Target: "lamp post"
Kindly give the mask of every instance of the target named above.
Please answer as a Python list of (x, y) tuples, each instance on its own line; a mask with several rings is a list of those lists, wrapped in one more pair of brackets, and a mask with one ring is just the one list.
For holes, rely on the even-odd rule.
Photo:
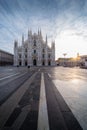
[(67, 54), (68, 53), (63, 53), (64, 59), (63, 66), (65, 66), (65, 57)]

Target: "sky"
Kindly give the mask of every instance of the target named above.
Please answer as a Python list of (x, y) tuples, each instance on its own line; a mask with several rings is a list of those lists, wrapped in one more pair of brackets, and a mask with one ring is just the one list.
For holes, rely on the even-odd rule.
[(7, 51), (13, 54), (14, 40), (17, 39), (20, 45), (21, 41), (22, 34), (24, 34), (25, 38), (26, 39), (27, 39), (27, 35), (28, 29), (32, 29), (32, 32), (37, 32), (39, 27), (42, 31), (43, 36), (44, 40), (47, 33), (48, 39), (49, 46), (52, 40), (55, 40), (56, 55), (56, 59), (60, 57), (64, 57), (63, 54), (66, 53), (66, 57), (76, 57), (77, 53), (81, 55), (87, 55), (87, 0), (0, 0), (0, 49), (6, 50)]

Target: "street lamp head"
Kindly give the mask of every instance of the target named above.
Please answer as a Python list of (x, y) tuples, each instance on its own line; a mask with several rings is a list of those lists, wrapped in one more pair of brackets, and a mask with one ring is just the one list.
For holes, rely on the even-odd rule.
[(68, 55), (66, 54), (68, 53), (63, 53), (64, 56)]

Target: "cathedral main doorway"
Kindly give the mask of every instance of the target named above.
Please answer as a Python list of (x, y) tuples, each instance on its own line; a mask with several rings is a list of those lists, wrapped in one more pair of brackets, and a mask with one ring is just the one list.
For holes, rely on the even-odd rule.
[(36, 66), (37, 64), (37, 62), (35, 58), (33, 61), (33, 65)]
[(49, 67), (51, 64), (51, 62), (49, 60), (48, 63)]
[(45, 62), (43, 60), (42, 65), (45, 66)]
[(21, 61), (19, 61), (19, 66), (21, 66)]
[(25, 61), (25, 66), (27, 66), (27, 61)]

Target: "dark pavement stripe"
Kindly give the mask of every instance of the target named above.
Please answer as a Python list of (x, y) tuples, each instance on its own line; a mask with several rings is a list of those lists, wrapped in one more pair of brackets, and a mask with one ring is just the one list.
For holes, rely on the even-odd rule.
[(21, 99), (25, 92), (26, 92), (30, 85), (33, 81), (34, 77), (35, 77), (37, 73), (38, 72), (34, 73), (32, 77), (31, 77), (21, 86), (19, 88), (16, 92), (12, 94), (13, 95), (8, 98), (10, 99), (7, 99), (7, 101), (1, 105), (0, 110), (0, 128), (4, 128), (3, 127), (8, 119), (11, 115), (14, 110), (18, 104), (18, 103)]
[(47, 102), (48, 110), (49, 122), (50, 130), (82, 130), (81, 126), (80, 125), (77, 121), (73, 114), (65, 102), (63, 98), (60, 94), (51, 80), (48, 76), (49, 75), (45, 74), (45, 80), (46, 92)]
[(5, 125), (5, 127), (11, 127), (14, 122), (21, 112), (21, 111), (20, 107), (16, 107), (18, 108), (15, 108), (13, 112), (7, 121)]
[(30, 130), (28, 129), (33, 130), (37, 130), (38, 118), (38, 113), (39, 105), (40, 91), (41, 78), (41, 74), (39, 73), (38, 73), (35, 78), (33, 83), (29, 86), (29, 88), (26, 93), (25, 93), (23, 97), (19, 103), (20, 106), (22, 107), (29, 104), (31, 108), (30, 111), (29, 111), (27, 116), (25, 120), (20, 129), (21, 130)]
[[(20, 128), (20, 130), (30, 130), (28, 129), (35, 130), (37, 129), (38, 115), (39, 104), (40, 90), (41, 76), (40, 72), (39, 74), (37, 74), (35, 78), (34, 78), (32, 82), (29, 86), (29, 87), (26, 92), (25, 92), (23, 96), (18, 104), (18, 106), (16, 107), (11, 115), (7, 121), (4, 128), (7, 129), (5, 128), (9, 129), (14, 130), (16, 129), (19, 130), (19, 129)], [(28, 114), (24, 116), (26, 117), (20, 115), (25, 115), (22, 113), (26, 113)], [(19, 118), (21, 117), (22, 119)], [(19, 124), (17, 123), (21, 123)], [(18, 128), (16, 127), (20, 127)], [(21, 124), (22, 123), (22, 126)]]
[(19, 87), (30, 77), (34, 74), (35, 71), (31, 71), (33, 72), (26, 72), (28, 73), (22, 76), (17, 79), (15, 79), (2, 86), (2, 89), (0, 89), (0, 105), (6, 101)]

